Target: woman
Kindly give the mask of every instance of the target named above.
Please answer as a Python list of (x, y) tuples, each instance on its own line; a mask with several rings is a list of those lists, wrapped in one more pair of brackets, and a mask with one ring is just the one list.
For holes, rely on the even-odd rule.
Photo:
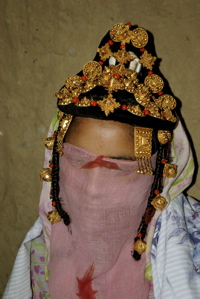
[[(176, 101), (158, 68), (158, 62), (153, 45), (152, 36), (143, 29), (132, 25), (119, 23), (113, 26), (101, 41), (94, 60), (86, 63), (80, 73), (66, 79), (65, 84), (56, 95), (58, 99), (58, 118), (54, 117), (48, 137), (45, 141), (46, 148), (45, 165), (41, 172), (41, 178), (44, 182), (40, 203), (40, 218), (33, 227), (19, 252), (10, 283), (5, 291), (4, 298), (70, 298), (105, 299), (120, 298), (198, 298), (200, 294), (199, 279), (199, 250), (200, 212), (199, 203), (191, 198), (187, 199), (181, 193), (191, 182), (194, 167), (192, 155), (188, 141), (176, 111)], [(31, 284), (27, 275), (30, 270), (24, 263), (26, 275), (20, 274), (20, 256), (24, 257), (24, 252), (29, 256), (30, 249)], [(12, 286), (12, 281), (20, 285), (20, 278), (24, 285), (23, 293)]]

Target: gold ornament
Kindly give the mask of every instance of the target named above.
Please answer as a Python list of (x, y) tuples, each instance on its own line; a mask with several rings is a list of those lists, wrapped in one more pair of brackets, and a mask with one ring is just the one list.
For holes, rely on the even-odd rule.
[(176, 177), (177, 173), (177, 165), (173, 164), (170, 164), (166, 163), (165, 165), (164, 163), (163, 176), (165, 177), (172, 178)]
[(110, 35), (111, 39), (115, 42), (120, 42), (124, 44), (127, 43), (129, 43), (131, 38), (131, 31), (129, 30), (129, 26), (122, 23), (117, 23), (119, 24), (115, 24), (110, 31)]
[(98, 62), (94, 61), (89, 61), (91, 62), (86, 63), (83, 68), (83, 73), (85, 77), (89, 80), (93, 79), (93, 80), (97, 78), (102, 72), (102, 68), (100, 64)]
[(176, 122), (177, 119), (176, 118), (172, 113), (171, 110), (167, 109), (162, 112), (163, 116), (167, 121)]
[(92, 100), (89, 99), (85, 97), (84, 98), (78, 101), (75, 105), (78, 106), (83, 107), (87, 107), (91, 105)]
[(145, 47), (148, 42), (148, 35), (146, 31), (142, 28), (138, 28), (134, 29), (131, 35), (132, 35), (132, 37), (131, 41), (134, 47), (139, 48), (141, 48)]
[(67, 114), (65, 118), (60, 120), (60, 125), (59, 123), (60, 129), (57, 136), (57, 151), (61, 157), (63, 153), (63, 140), (70, 124), (72, 120), (73, 116), (69, 114)]
[(139, 253), (140, 254), (141, 254), (146, 251), (146, 242), (141, 240), (142, 239), (138, 239), (134, 244), (133, 242), (133, 249)]
[(134, 127), (134, 144), (135, 156), (138, 162), (138, 168), (137, 173), (143, 174), (147, 174), (152, 175), (153, 173), (151, 165), (151, 160), (150, 162), (152, 147), (152, 135), (153, 129), (151, 128), (138, 127)]
[(144, 114), (139, 105), (132, 105), (134, 106), (128, 105), (127, 107), (127, 111), (128, 111), (133, 114), (139, 116), (144, 117)]
[(111, 52), (110, 47), (108, 43), (106, 44), (100, 48), (97, 49), (97, 52), (99, 52), (100, 57), (102, 61), (104, 61), (113, 55), (112, 50)]
[(107, 98), (105, 98), (102, 100), (98, 101), (98, 105), (99, 105), (101, 109), (105, 114), (107, 117), (111, 112), (115, 112), (113, 111), (121, 106), (120, 103), (116, 102), (116, 99), (113, 98), (112, 94), (109, 94)]
[(167, 130), (158, 130), (158, 140), (161, 144), (165, 144), (171, 140), (171, 132)]
[(52, 169), (48, 168), (42, 168), (40, 172), (40, 181), (43, 181), (48, 182), (52, 181)]
[(161, 104), (161, 109), (165, 109), (163, 110), (167, 109), (172, 110), (176, 107), (176, 101), (171, 95), (165, 94), (163, 95), (161, 95), (158, 99), (158, 100)]
[(52, 224), (60, 222), (62, 219), (57, 210), (53, 210), (53, 211), (48, 212), (46, 216), (47, 216), (47, 218), (51, 223)]
[[(157, 98), (151, 93), (157, 93), (162, 90), (164, 83), (161, 77), (155, 74), (146, 76), (144, 83), (138, 81), (138, 73), (128, 68), (125, 64), (130, 61), (131, 63), (136, 57), (126, 50), (126, 43), (132, 42), (135, 47), (140, 48), (144, 47), (148, 41), (148, 36), (146, 31), (140, 27), (130, 31), (130, 25), (119, 23), (114, 25), (110, 31), (110, 35), (113, 41), (120, 42), (122, 47), (118, 51), (113, 53), (110, 47), (111, 42), (110, 41), (97, 50), (102, 61), (114, 56), (117, 61), (116, 65), (102, 66), (96, 61), (90, 61), (84, 65), (83, 70), (84, 77), (76, 75), (66, 79), (65, 86), (55, 95), (58, 99), (58, 105), (66, 105), (73, 104), (77, 106), (84, 107), (92, 106), (92, 100), (86, 98), (74, 100), (74, 98), (79, 98), (80, 94), (88, 92), (97, 86), (102, 86), (108, 91), (109, 96), (98, 102), (99, 107), (104, 111), (107, 116), (121, 106), (113, 97), (112, 93), (121, 90), (125, 90), (133, 94), (137, 102), (144, 107), (143, 112), (137, 104), (135, 107), (128, 105), (126, 110), (133, 114), (140, 116), (144, 116), (148, 115), (153, 117), (172, 122), (176, 122), (176, 118), (173, 114), (171, 110), (176, 107), (176, 101), (171, 95), (162, 95)], [(142, 55), (141, 53), (140, 62), (145, 67), (151, 70), (156, 58), (145, 50)]]
[(114, 53), (113, 52), (113, 57), (115, 57), (119, 63), (127, 64), (126, 63), (133, 60), (133, 57), (123, 48), (122, 50), (118, 50), (118, 52)]
[(134, 94), (136, 101), (143, 106), (147, 106), (149, 104), (150, 100), (150, 95), (149, 88), (146, 86), (142, 84), (138, 84), (137, 88), (135, 89)]
[(152, 70), (154, 63), (155, 62), (157, 58), (152, 56), (152, 55), (145, 50), (140, 58), (140, 63), (145, 67), (150, 70)]
[(152, 200), (151, 204), (155, 207), (154, 208), (158, 210), (162, 210), (166, 207), (168, 203), (166, 199), (159, 194)]
[(44, 140), (44, 144), (46, 148), (52, 150), (54, 145), (55, 139), (54, 137), (48, 137)]
[(82, 83), (83, 85), (83, 81), (80, 76), (76, 75), (72, 76), (71, 76), (66, 79), (65, 84), (66, 88), (76, 88), (80, 86)]
[(162, 90), (164, 85), (164, 83), (161, 77), (155, 74), (150, 75), (146, 76), (145, 81), (144, 79), (144, 84), (150, 88), (153, 93), (156, 93)]

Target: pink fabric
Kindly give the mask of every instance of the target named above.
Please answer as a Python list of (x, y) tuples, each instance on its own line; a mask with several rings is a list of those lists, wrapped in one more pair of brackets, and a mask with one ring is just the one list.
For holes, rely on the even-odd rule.
[[(64, 154), (60, 159), (60, 196), (63, 208), (67, 211), (71, 219), (71, 223), (69, 228), (64, 225), (63, 221), (52, 225), (49, 268), (50, 268), (49, 288), (52, 299), (70, 298), (95, 299), (117, 299), (128, 298), (147, 299), (149, 291), (149, 281), (144, 278), (145, 262), (145, 254), (138, 263), (132, 258), (131, 253), (133, 240), (145, 209), (153, 180), (153, 176), (136, 174), (137, 162), (112, 159), (104, 157), (100, 159), (106, 162), (91, 168), (87, 165), (96, 165), (99, 156), (69, 144), (64, 144)], [(108, 168), (104, 165), (113, 165)]]

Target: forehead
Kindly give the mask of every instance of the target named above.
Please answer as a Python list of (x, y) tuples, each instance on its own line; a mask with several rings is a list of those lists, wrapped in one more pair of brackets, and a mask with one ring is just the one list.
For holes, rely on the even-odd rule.
[(114, 121), (109, 121), (90, 118), (75, 117), (71, 124), (65, 137), (65, 141), (79, 147), (93, 152), (100, 155), (111, 157), (134, 158), (134, 147), (133, 126), (126, 124)]

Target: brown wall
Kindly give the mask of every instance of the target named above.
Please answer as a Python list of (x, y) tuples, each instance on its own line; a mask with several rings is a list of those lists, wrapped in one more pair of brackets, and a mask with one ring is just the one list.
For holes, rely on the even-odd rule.
[[(174, 94), (183, 102), (182, 113), (192, 137), (198, 157), (200, 150), (199, 125), (199, 113), (200, 103), (199, 99), (200, 27), (200, 0), (112, 0), (33, 0), (0, 0), (1, 39), (0, 43), (1, 67), (1, 73), (0, 88), (1, 92), (0, 127), (0, 138), (1, 142), (0, 153), (1, 214), (0, 221), (1, 238), (0, 243), (0, 261), (1, 267), (0, 288), (3, 289), (8, 278), (18, 248), (26, 233), (37, 217), (39, 196), (41, 189), (38, 173), (43, 164), (43, 140), (46, 136), (48, 127), (56, 107), (56, 101), (52, 94), (60, 88), (67, 76), (77, 73), (87, 61), (92, 60), (98, 44), (101, 38), (110, 28), (115, 23), (129, 21), (153, 32), (158, 56), (163, 58), (161, 65), (161, 70), (169, 81)], [(199, 198), (200, 181), (198, 178), (196, 184), (189, 191), (189, 195)]]

